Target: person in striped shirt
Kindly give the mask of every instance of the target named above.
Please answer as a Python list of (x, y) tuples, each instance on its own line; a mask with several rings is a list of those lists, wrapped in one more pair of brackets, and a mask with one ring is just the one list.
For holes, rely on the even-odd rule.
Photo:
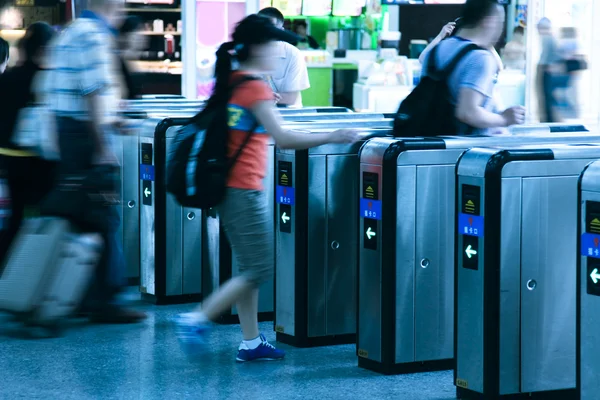
[[(101, 197), (80, 196), (74, 191), (63, 190), (56, 198), (55, 204), (77, 204), (79, 209), (92, 209), (78, 214), (70, 210), (54, 213), (68, 218), (86, 229), (101, 233), (104, 239), (105, 250), (97, 272), (93, 288), (93, 304), (88, 305), (92, 321), (102, 323), (128, 323), (137, 322), (145, 318), (144, 314), (124, 309), (115, 302), (116, 295), (125, 284), (123, 272), (125, 268), (121, 246), (117, 239), (116, 233), (120, 225), (120, 219), (114, 199), (119, 185), (118, 179), (105, 179), (106, 175), (115, 176), (119, 170), (117, 158), (110, 141), (111, 133), (117, 133), (121, 125), (118, 115), (122, 86), (119, 61), (117, 55), (117, 30), (113, 28), (121, 24), (120, 10), (123, 6), (123, 0), (88, 0), (88, 6), (81, 16), (69, 25), (52, 46), (50, 52), (50, 70), (47, 74), (45, 84), (45, 101), (56, 116), (61, 158), (59, 169), (59, 182), (65, 182), (65, 176), (85, 175), (93, 188), (93, 194)], [(49, 215), (54, 207), (49, 206)]]

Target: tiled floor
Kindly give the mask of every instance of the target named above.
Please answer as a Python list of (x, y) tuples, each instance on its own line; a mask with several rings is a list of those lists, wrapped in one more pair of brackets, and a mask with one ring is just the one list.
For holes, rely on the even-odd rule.
[[(14, 325), (0, 316), (0, 399), (205, 399), (275, 400), (290, 399), (369, 399), (443, 400), (455, 398), (451, 371), (401, 376), (383, 376), (358, 368), (353, 346), (338, 346), (322, 348), (298, 349), (280, 345), (288, 351), (286, 361), (236, 365), (235, 357), (240, 338), (238, 326), (217, 326), (211, 337), (211, 351), (199, 359), (189, 359), (182, 353), (169, 320), (175, 314), (191, 306), (157, 306), (143, 305), (150, 317), (145, 323), (137, 326), (92, 326), (76, 320), (63, 338), (39, 340), (24, 339)], [(274, 338), (272, 323), (264, 323), (261, 327), (270, 339)]]

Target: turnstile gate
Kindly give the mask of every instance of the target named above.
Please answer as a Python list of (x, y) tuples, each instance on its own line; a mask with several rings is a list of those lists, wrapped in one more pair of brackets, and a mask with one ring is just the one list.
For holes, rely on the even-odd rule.
[(172, 196), (165, 191), (165, 174), (166, 158), (175, 135), (180, 126), (187, 122), (188, 118), (178, 119), (148, 119), (149, 128), (140, 132), (139, 143), (139, 169), (140, 245), (141, 277), (140, 290), (144, 298), (158, 304), (166, 304), (201, 300), (202, 278), (201, 274), (202, 258), (202, 210), (181, 207)]
[(579, 185), (579, 210), (578, 221), (579, 243), (578, 249), (579, 253), (577, 271), (577, 360), (576, 364), (577, 376), (577, 400), (593, 400), (600, 397), (600, 381), (598, 372), (600, 367), (600, 338), (598, 334), (600, 322), (600, 162), (596, 161), (586, 167), (581, 175)]
[(370, 128), (379, 126), (385, 128), (378, 130), (365, 128), (362, 124), (354, 124), (358, 128), (364, 128), (364, 140), (352, 145), (326, 145), (303, 151), (277, 149), (275, 159), (276, 197), (276, 243), (275, 328), (278, 341), (297, 346), (309, 346), (339, 343), (351, 343), (355, 341), (356, 327), (357, 220), (358, 162), (358, 151), (362, 143), (370, 137), (391, 135), (390, 120), (371, 122)]
[[(386, 374), (393, 374), (454, 368), (454, 263), (455, 167), (460, 156), (469, 148), (511, 144), (554, 143), (600, 141), (600, 136), (594, 137), (584, 133), (551, 133), (549, 127), (533, 127), (534, 134), (522, 126), (514, 130), (515, 135), (484, 137), (392, 138), (375, 138), (366, 143), (360, 151), (360, 216), (358, 326), (357, 350), (359, 366)], [(580, 127), (561, 126), (561, 131), (580, 130)]]
[(455, 381), (459, 398), (497, 398), (510, 395), (533, 394), (548, 400), (552, 394), (562, 399), (574, 398), (576, 382), (576, 292), (578, 181), (581, 171), (590, 161), (600, 158), (600, 146), (563, 145), (505, 150), (497, 149), (473, 149), (464, 154), (457, 167), (456, 242), (456, 358)]

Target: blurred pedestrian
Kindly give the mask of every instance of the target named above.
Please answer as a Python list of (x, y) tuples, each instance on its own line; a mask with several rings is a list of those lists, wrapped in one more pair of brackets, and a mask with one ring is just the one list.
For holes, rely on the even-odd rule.
[(294, 27), (295, 33), (299, 36), (297, 47), (300, 49), (311, 49), (315, 50), (321, 48), (317, 42), (313, 37), (308, 34), (308, 26), (306, 20), (300, 20), (295, 22)]
[(132, 70), (130, 63), (133, 60), (139, 60), (141, 53), (148, 45), (147, 37), (143, 35), (143, 24), (141, 19), (135, 16), (128, 16), (124, 21), (120, 28), (118, 41), (121, 69), (125, 86), (123, 96), (126, 99), (137, 99), (140, 95), (140, 88), (136, 79), (136, 75)]
[[(123, 0), (89, 0), (87, 9), (61, 33), (51, 50), (51, 63), (52, 69), (48, 75), (47, 90), (49, 108), (57, 115), (58, 139), (61, 157), (58, 174), (58, 184), (45, 201), (43, 209), (45, 214), (66, 217), (82, 230), (102, 233), (105, 248), (91, 292), (90, 303), (86, 304), (92, 321), (100, 323), (134, 323), (146, 318), (144, 314), (124, 309), (118, 304), (117, 295), (126, 284), (124, 276), (125, 264), (120, 243), (117, 239), (117, 231), (121, 223), (117, 207), (120, 182), (118, 161), (110, 140), (113, 133), (117, 133), (122, 125), (118, 112), (122, 91), (119, 60), (117, 56), (117, 28), (121, 23), (120, 9), (123, 5)], [(72, 190), (74, 181), (78, 189)]]
[[(274, 62), (274, 71), (269, 75), (265, 76), (266, 80), (272, 88), (278, 105), (282, 106), (297, 107), (302, 107), (302, 96), (301, 92), (310, 88), (308, 71), (304, 57), (300, 50), (290, 43), (284, 42), (277, 42), (277, 56)], [(277, 29), (284, 30), (284, 25), (285, 19), (282, 13), (276, 8), (270, 6), (259, 11), (258, 15), (268, 18)], [(293, 35), (294, 39), (294, 43), (297, 43), (297, 35)]]
[(561, 109), (561, 116), (569, 118), (577, 118), (578, 114), (578, 104), (577, 79), (579, 74), (583, 71), (587, 69), (587, 59), (583, 54), (577, 36), (577, 30), (573, 27), (566, 27), (561, 29), (561, 36), (558, 45), (558, 50), (562, 63), (556, 72), (558, 76), (556, 77), (559, 93), (554, 94), (559, 99), (558, 104)]
[(11, 68), (7, 72), (0, 76), (0, 93), (11, 94), (0, 97), (0, 167), (4, 173), (9, 193), (3, 200), (10, 200), (10, 205), (6, 208), (11, 211), (0, 233), (0, 260), (3, 260), (9, 248), (21, 225), (27, 207), (36, 207), (44, 196), (52, 189), (54, 182), (55, 163), (43, 159), (33, 154), (20, 150), (13, 142), (13, 136), (20, 111), (36, 101), (36, 90), (34, 82), (39, 72), (46, 68), (47, 64), (46, 54), (48, 45), (55, 35), (54, 29), (48, 24), (41, 22), (37, 22), (28, 27), (24, 36), (20, 41), (20, 51), (22, 55), (19, 65)]
[(518, 25), (513, 31), (513, 37), (505, 46), (502, 53), (504, 63), (507, 69), (511, 69), (525, 71), (526, 61), (526, 56), (525, 33), (524, 28)]
[(555, 103), (554, 94), (557, 85), (552, 72), (557, 68), (557, 64), (561, 61), (556, 40), (553, 33), (551, 21), (547, 18), (542, 18), (539, 22), (537, 27), (541, 40), (541, 45), (542, 49), (537, 71), (537, 82), (539, 106), (540, 122), (558, 122), (554, 110)]

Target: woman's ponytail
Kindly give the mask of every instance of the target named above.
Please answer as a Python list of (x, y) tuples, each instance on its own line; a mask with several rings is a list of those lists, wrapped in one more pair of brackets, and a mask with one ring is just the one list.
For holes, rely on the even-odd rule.
[(232, 70), (232, 52), (234, 48), (233, 42), (227, 42), (222, 44), (216, 53), (215, 74), (214, 72), (215, 81), (215, 85), (212, 98), (219, 98), (222, 96), (227, 94), (230, 82)]

